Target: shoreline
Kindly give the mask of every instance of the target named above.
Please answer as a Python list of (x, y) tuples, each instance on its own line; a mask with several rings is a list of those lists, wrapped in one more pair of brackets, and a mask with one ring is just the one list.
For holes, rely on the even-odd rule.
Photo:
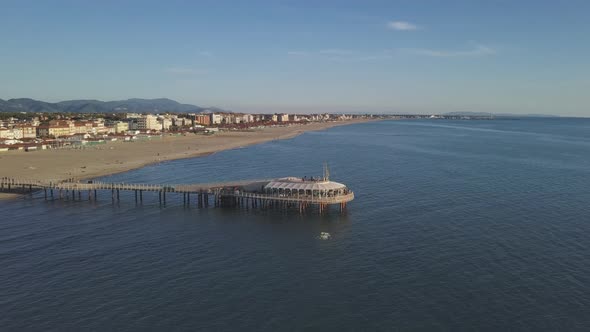
[[(368, 119), (315, 123), (282, 127), (269, 127), (252, 131), (232, 131), (222, 132), (209, 136), (196, 135), (178, 136), (163, 136), (148, 141), (126, 142), (109, 142), (103, 145), (81, 150), (72, 149), (56, 150), (45, 150), (32, 152), (14, 151), (0, 154), (0, 163), (3, 167), (0, 176), (41, 180), (61, 181), (70, 178), (78, 180), (87, 180), (122, 173), (166, 161), (205, 157), (218, 152), (246, 147), (271, 141), (289, 139), (296, 137), (306, 132), (319, 131), (335, 127), (377, 121)], [(22, 197), (22, 194), (0, 192), (0, 200), (8, 200)]]

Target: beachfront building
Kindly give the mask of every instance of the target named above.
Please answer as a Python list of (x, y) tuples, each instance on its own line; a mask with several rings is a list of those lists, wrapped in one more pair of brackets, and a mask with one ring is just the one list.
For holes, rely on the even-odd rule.
[(221, 124), (223, 119), (222, 115), (221, 114), (211, 113), (210, 116), (211, 117), (210, 124), (214, 125), (217, 124)]
[(63, 129), (59, 129), (64, 132), (65, 132), (65, 127), (69, 128), (69, 132), (64, 135), (67, 135), (75, 133), (75, 128), (74, 121), (70, 120), (59, 119), (57, 120), (51, 120), (48, 122), (49, 126), (55, 127), (56, 128), (60, 127)]
[(231, 123), (238, 124), (244, 123), (243, 122), (243, 117), (239, 115), (233, 115), (233, 119), (231, 119)]
[(210, 125), (212, 122), (212, 114), (198, 114), (194, 116), (194, 123), (206, 126)]
[(92, 132), (92, 128), (93, 128), (92, 122), (86, 121), (76, 121), (75, 123), (74, 121), (73, 133), (76, 134), (82, 134)]
[(170, 118), (164, 117), (159, 117), (158, 120), (161, 125), (160, 130), (165, 131), (169, 130), (172, 125), (172, 121)]
[(249, 123), (254, 121), (254, 116), (250, 114), (244, 114), (242, 117), (244, 123)]
[(222, 118), (222, 119), (221, 123), (225, 124), (229, 124), (234, 123), (235, 114), (221, 114)]
[(127, 119), (137, 119), (142, 117), (142, 115), (138, 113), (126, 113), (125, 116)]
[(92, 137), (90, 134), (86, 133), (77, 133), (79, 134), (74, 134), (64, 139), (66, 141), (79, 144), (85, 144), (89, 138), (90, 139)]
[(41, 125), (37, 127), (37, 135), (40, 137), (52, 137), (69, 136), (71, 133), (71, 129), (69, 125), (58, 125), (44, 124), (46, 125)]
[(129, 130), (133, 130), (135, 131), (139, 130), (138, 126), (138, 122), (137, 118), (132, 118), (127, 121), (129, 129)]
[(162, 124), (158, 122), (158, 118), (156, 116), (147, 114), (149, 115), (144, 115), (136, 119), (137, 129), (142, 130), (158, 130), (158, 131), (162, 129)]
[(23, 124), (20, 124), (15, 126), (11, 129), (12, 131), (12, 135), (14, 139), (29, 139), (36, 138), (36, 128), (32, 126)]
[(104, 120), (100, 119), (96, 120), (95, 119), (92, 123), (92, 128), (91, 132), (94, 134), (103, 134), (108, 132), (108, 130), (105, 124)]
[(113, 127), (115, 133), (118, 134), (124, 133), (128, 131), (129, 129), (129, 124), (126, 122), (120, 121), (116, 121), (118, 122), (113, 123), (112, 127)]
[(289, 116), (288, 114), (280, 113), (282, 114), (278, 114), (277, 119), (278, 117), (278, 122), (288, 122), (289, 120)]
[(173, 126), (180, 128), (185, 127), (195, 127), (194, 116), (190, 116), (190, 118), (180, 117), (172, 118)]

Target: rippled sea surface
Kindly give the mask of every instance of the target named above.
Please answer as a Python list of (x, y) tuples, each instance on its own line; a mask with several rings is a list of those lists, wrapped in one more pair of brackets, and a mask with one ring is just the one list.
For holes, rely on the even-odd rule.
[[(191, 183), (285, 176), (320, 175), (323, 161), (330, 162), (332, 179), (347, 184), (357, 194), (346, 214), (306, 215), (277, 211), (183, 208), (182, 196), (169, 195), (167, 207), (159, 208), (157, 195), (144, 193), (144, 205), (136, 206), (133, 195), (121, 194), (121, 203), (112, 205), (110, 193), (99, 193), (99, 201), (45, 201), (41, 195), (14, 201), (0, 201), (0, 329), (5, 331), (92, 330), (397, 330), (562, 330), (590, 330), (590, 121), (577, 118), (479, 121), (387, 121), (346, 126), (198, 158), (166, 162), (102, 179), (106, 181), (160, 183)], [(319, 240), (320, 231), (332, 234), (330, 240)]]

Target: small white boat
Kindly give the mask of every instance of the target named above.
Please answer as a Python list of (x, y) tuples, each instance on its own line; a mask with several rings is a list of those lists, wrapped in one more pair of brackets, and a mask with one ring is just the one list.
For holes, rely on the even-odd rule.
[(331, 236), (330, 233), (326, 232), (321, 232), (319, 238), (322, 240), (326, 240), (330, 239)]

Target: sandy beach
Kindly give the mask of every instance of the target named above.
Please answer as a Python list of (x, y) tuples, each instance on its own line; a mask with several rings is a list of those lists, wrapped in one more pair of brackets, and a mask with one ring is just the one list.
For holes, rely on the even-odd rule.
[[(303, 125), (294, 125), (286, 127), (270, 127), (249, 131), (234, 131), (222, 132), (211, 135), (202, 135), (188, 134), (184, 136), (168, 136), (156, 137), (146, 141), (126, 142), (116, 141), (85, 149), (42, 150), (33, 152), (13, 151), (0, 153), (0, 176), (7, 177), (57, 181), (70, 178), (81, 179), (88, 179), (127, 171), (163, 161), (202, 156), (221, 151), (265, 142), (278, 139), (286, 139), (294, 137), (304, 132), (322, 130), (332, 127), (363, 122), (368, 120), (351, 120), (339, 122), (315, 123)], [(0, 193), (0, 199), (12, 198), (16, 195)]]

